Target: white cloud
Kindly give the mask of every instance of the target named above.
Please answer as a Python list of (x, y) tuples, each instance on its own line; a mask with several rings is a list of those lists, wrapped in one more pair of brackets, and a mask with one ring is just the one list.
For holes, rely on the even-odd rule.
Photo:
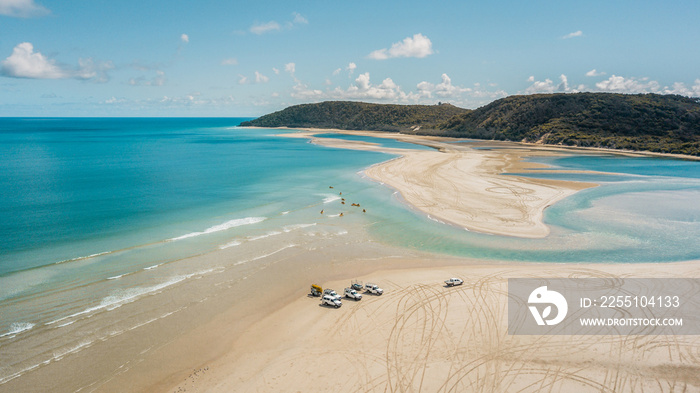
[(333, 74), (334, 76), (339, 74), (342, 70), (341, 68), (337, 68), (337, 69), (333, 71)]
[[(441, 74), (442, 83), (434, 84), (425, 81), (421, 82), (417, 86), (419, 100), (414, 100), (427, 104), (435, 104), (434, 98), (438, 98), (442, 100), (446, 100), (458, 106), (470, 108), (475, 108), (486, 104), (496, 99), (505, 97), (509, 94), (503, 90), (487, 90), (482, 87), (480, 83), (476, 83), (471, 87), (455, 86), (447, 74)], [(408, 93), (407, 96), (413, 99), (413, 93)], [(490, 83), (489, 87), (496, 87), (496, 84)]]
[[(380, 85), (373, 85), (370, 80), (370, 74), (367, 72), (358, 76), (352, 85), (345, 89), (338, 87), (332, 90), (325, 91), (310, 88), (306, 85), (300, 82), (295, 85), (291, 97), (303, 100), (316, 100), (327, 99), (381, 101), (405, 101), (410, 97), (403, 92), (399, 86), (395, 84), (391, 78), (385, 78)], [(417, 99), (417, 94), (412, 96)]]
[(44, 7), (35, 3), (34, 0), (0, 0), (0, 15), (25, 18), (42, 16), (50, 13), (50, 11)]
[(553, 93), (554, 89), (553, 81), (547, 78), (543, 81), (531, 81), (534, 83), (525, 90), (525, 94), (546, 93)]
[(560, 92), (565, 92), (569, 91), (568, 80), (568, 79), (565, 74), (561, 74), (560, 77), (561, 82), (557, 87), (557, 91)]
[(82, 59), (79, 59), (79, 68), (74, 75), (77, 79), (91, 80), (98, 83), (104, 83), (110, 80), (107, 72), (115, 67), (112, 62), (106, 62), (98, 63), (94, 62), (92, 58)]
[[(525, 94), (548, 93), (554, 93), (561, 92), (570, 93), (583, 91), (606, 92), (628, 94), (642, 94), (646, 93), (667, 94), (675, 94), (692, 97), (700, 97), (700, 79), (696, 79), (691, 87), (681, 82), (675, 82), (670, 87), (661, 85), (658, 81), (652, 80), (647, 77), (640, 78), (619, 76), (614, 74), (608, 78), (595, 84), (595, 87), (591, 88), (581, 84), (574, 87), (570, 86), (567, 76), (562, 74), (558, 84), (549, 79), (542, 81), (538, 81), (531, 77), (527, 80), (533, 84), (525, 90)], [(590, 77), (604, 75), (606, 74), (593, 69), (585, 74)]]
[(189, 36), (186, 34), (182, 34), (180, 38), (183, 43), (189, 43)]
[(111, 62), (105, 62), (97, 63), (91, 58), (85, 59), (81, 58), (77, 67), (63, 66), (56, 64), (55, 60), (48, 58), (39, 52), (34, 52), (34, 48), (32, 44), (27, 42), (16, 45), (11, 55), (0, 63), (0, 75), (17, 78), (40, 79), (66, 79), (71, 78), (83, 80), (89, 80), (99, 83), (107, 82), (109, 79), (107, 72), (115, 67)]
[(664, 94), (676, 94), (691, 97), (700, 97), (700, 79), (696, 79), (691, 87), (686, 87), (684, 83), (678, 82), (674, 83), (671, 88), (666, 87), (663, 91)]
[(244, 85), (245, 84), (256, 83), (254, 84), (268, 83), (270, 79), (269, 77), (265, 75), (258, 71), (254, 71), (254, 78), (250, 78), (247, 76), (240, 74), (237, 76), (239, 77), (238, 84)]
[(533, 76), (529, 76), (531, 77), (528, 77), (527, 81), (529, 82), (533, 82), (535, 81), (535, 77)]
[(222, 60), (221, 65), (228, 65), (233, 66), (238, 65), (238, 60), (235, 58), (230, 58)]
[(163, 96), (163, 98), (158, 101), (160, 104), (164, 104), (170, 106), (185, 106), (185, 107), (197, 105), (210, 105), (215, 101), (208, 99), (203, 99), (200, 92), (195, 92), (178, 97)]
[(108, 104), (112, 104), (123, 103), (127, 101), (124, 99), (117, 99), (116, 97), (112, 96), (112, 97), (104, 101), (103, 103)]
[(391, 58), (408, 57), (423, 58), (434, 53), (432, 47), (432, 43), (429, 38), (419, 33), (411, 37), (406, 37), (403, 41), (395, 43), (388, 49), (385, 48), (374, 51), (368, 55), (369, 58), (379, 60), (383, 60)]
[(54, 60), (49, 59), (39, 52), (35, 52), (32, 44), (28, 42), (18, 44), (13, 50), (13, 53), (3, 61), (0, 69), (0, 73), (6, 76), (18, 78), (45, 79), (58, 79), (71, 77), (70, 75), (55, 64)]
[(269, 78), (261, 73), (257, 71), (255, 71), (255, 82), (258, 83), (267, 83), (269, 80)]
[(585, 76), (589, 77), (593, 77), (605, 75), (607, 73), (603, 72), (599, 72), (595, 69), (592, 69), (585, 74)]
[[(416, 91), (405, 91), (390, 78), (386, 78), (379, 84), (372, 84), (369, 72), (358, 75), (350, 87), (344, 88), (338, 87), (322, 90), (310, 88), (299, 80), (294, 87), (290, 97), (303, 102), (326, 100), (358, 100), (370, 102), (411, 103), (435, 104), (438, 97), (443, 101), (447, 100), (457, 106), (475, 108), (481, 106), (499, 98), (505, 97), (509, 94), (503, 90), (487, 90), (477, 83), (472, 88), (453, 85), (451, 79), (446, 74), (442, 74), (442, 81), (437, 84), (422, 82), (418, 84)], [(327, 79), (325, 85), (332, 85), (331, 81)]]
[(274, 67), (272, 69), (275, 74), (275, 75), (279, 75), (280, 71), (280, 70)]
[(562, 74), (560, 76), (560, 83), (555, 85), (555, 84), (552, 80), (547, 78), (543, 81), (537, 81), (532, 77), (528, 78), (528, 81), (534, 83), (525, 90), (525, 94), (549, 93), (562, 92), (575, 92), (580, 90), (584, 86), (580, 86), (575, 89), (571, 89), (568, 84), (568, 79), (566, 75)]
[(295, 72), (295, 63), (291, 62), (286, 64), (285, 65), (285, 71), (289, 73), (293, 76), (294, 76)]
[(295, 82), (296, 84), (300, 84), (301, 83), (297, 78), (295, 74), (296, 70), (296, 66), (295, 63), (291, 62), (286, 64), (285, 65), (285, 72), (288, 72)]
[(566, 35), (561, 38), (564, 39), (568, 39), (572, 38), (579, 37), (583, 36), (583, 32), (580, 30), (573, 32)]
[(391, 78), (385, 78), (380, 85), (373, 85), (370, 80), (370, 76), (369, 72), (362, 73), (355, 79), (355, 83), (346, 90), (338, 88), (332, 91), (331, 95), (335, 98), (346, 99), (384, 100), (395, 100), (404, 101), (409, 97), (403, 92), (399, 86), (395, 84)]
[(643, 78), (639, 79), (635, 78), (627, 78), (620, 76), (613, 75), (606, 80), (596, 83), (596, 88), (601, 91), (607, 92), (630, 93), (647, 93), (651, 92), (653, 93), (661, 91), (661, 86), (657, 81), (649, 80), (649, 78)]
[(348, 72), (349, 76), (352, 76), (357, 67), (357, 66), (354, 62), (350, 62), (346, 68), (346, 69)]
[(265, 23), (256, 23), (248, 30), (252, 33), (259, 35), (272, 32), (286, 30), (291, 29), (298, 25), (308, 24), (308, 20), (303, 16), (297, 12), (293, 12), (292, 15), (293, 17), (291, 21), (285, 22), (282, 25), (276, 21), (272, 21)]
[(303, 100), (314, 100), (322, 98), (324, 96), (324, 92), (320, 90), (315, 89), (311, 89), (306, 85), (300, 82), (298, 82), (293, 88), (293, 92), (291, 93), (291, 97)]
[(294, 16), (292, 23), (297, 24), (308, 24), (308, 20), (300, 14), (296, 12), (293, 12), (293, 18)]
[(419, 83), (417, 86), (420, 95), (431, 99), (433, 95), (443, 98), (458, 98), (462, 93), (470, 91), (470, 89), (452, 85), (451, 79), (447, 74), (443, 73), (441, 77), (442, 78), (442, 82), (438, 84), (434, 84), (424, 81)]
[(275, 31), (277, 31), (281, 30), (281, 27), (278, 22), (272, 21), (266, 23), (253, 25), (250, 29), (250, 32), (259, 35)]

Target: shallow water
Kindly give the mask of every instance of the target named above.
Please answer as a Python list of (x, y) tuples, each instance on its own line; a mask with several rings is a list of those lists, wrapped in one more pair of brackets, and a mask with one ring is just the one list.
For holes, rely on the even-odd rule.
[(359, 135), (353, 135), (337, 133), (327, 133), (325, 134), (315, 134), (314, 137), (325, 138), (330, 138), (354, 141), (367, 142), (376, 144), (382, 147), (391, 148), (395, 148), (417, 150), (432, 150), (432, 147), (416, 144), (399, 141), (395, 139), (374, 137)]

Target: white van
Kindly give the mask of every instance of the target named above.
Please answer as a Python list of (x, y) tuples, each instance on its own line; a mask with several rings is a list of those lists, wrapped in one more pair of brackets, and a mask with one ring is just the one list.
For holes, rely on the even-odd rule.
[(340, 300), (333, 297), (329, 295), (325, 295), (322, 297), (321, 304), (324, 305), (328, 305), (337, 308), (341, 307), (342, 304)]

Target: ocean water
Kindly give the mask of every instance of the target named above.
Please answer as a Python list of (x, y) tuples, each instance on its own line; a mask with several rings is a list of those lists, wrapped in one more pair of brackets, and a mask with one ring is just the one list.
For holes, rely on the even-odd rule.
[[(599, 182), (601, 186), (580, 192), (545, 210), (545, 220), (553, 231), (546, 239), (520, 239), (469, 232), (446, 224), (409, 208), (395, 191), (362, 176), (363, 168), (395, 157), (387, 154), (331, 148), (309, 144), (308, 140), (278, 136), (289, 131), (238, 128), (241, 119), (0, 119), (0, 340), (0, 387), (28, 371), (56, 361), (124, 331), (177, 312), (181, 308), (163, 309), (161, 303), (141, 321), (130, 315), (114, 320), (103, 316), (126, 305), (153, 300), (152, 295), (228, 268), (215, 264), (196, 266), (184, 259), (218, 250), (234, 251), (228, 266), (253, 266), (269, 256), (312, 250), (320, 239), (332, 241), (353, 235), (359, 228), (377, 242), (413, 249), (486, 259), (551, 262), (663, 262), (700, 259), (700, 163), (693, 161), (629, 158), (607, 155), (536, 158), (554, 169), (596, 170), (607, 174), (566, 174), (543, 171), (528, 176)], [(378, 138), (341, 136), (392, 147), (426, 149), (420, 146)], [(347, 205), (360, 202), (367, 213)], [(110, 331), (104, 326), (131, 326)]]

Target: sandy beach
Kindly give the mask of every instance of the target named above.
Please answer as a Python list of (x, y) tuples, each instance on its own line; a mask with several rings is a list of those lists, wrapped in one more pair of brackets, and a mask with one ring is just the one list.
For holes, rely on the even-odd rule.
[[(170, 391), (263, 392), (291, 391), (380, 392), (500, 392), (575, 391), (579, 392), (698, 391), (700, 387), (698, 356), (700, 340), (697, 336), (516, 336), (507, 335), (507, 277), (699, 277), (699, 262), (626, 266), (614, 265), (479, 264), (441, 260), (433, 263), (442, 267), (384, 270), (362, 277), (385, 287), (383, 296), (364, 295), (362, 301), (344, 300), (342, 308), (334, 309), (319, 306), (317, 298), (301, 297), (288, 306), (257, 323), (237, 340), (231, 352), (211, 364), (205, 373), (197, 373)], [(464, 286), (448, 288), (441, 281), (454, 275), (466, 278)], [(350, 284), (348, 279), (322, 283), (337, 290)]]

